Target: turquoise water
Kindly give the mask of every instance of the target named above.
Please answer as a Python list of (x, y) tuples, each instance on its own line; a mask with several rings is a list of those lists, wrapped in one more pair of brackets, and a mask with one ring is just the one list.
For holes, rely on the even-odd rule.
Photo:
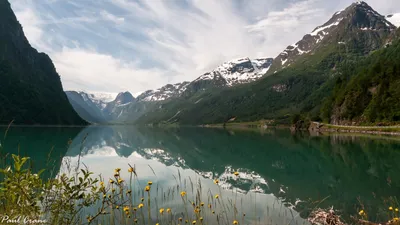
[[(50, 177), (66, 171), (61, 162), (75, 166), (78, 161), (104, 177), (112, 177), (115, 168), (128, 169), (128, 163), (137, 167), (139, 179), (143, 184), (150, 180), (166, 190), (178, 183), (190, 190), (189, 179), (195, 183), (200, 180), (203, 190), (215, 193), (221, 188), (224, 196), (233, 198), (240, 202), (239, 212), (246, 212), (246, 221), (254, 225), (258, 221), (272, 220), (274, 224), (301, 224), (311, 210), (316, 207), (327, 208), (332, 206), (346, 218), (357, 213), (362, 203), (375, 220), (380, 218), (379, 213), (388, 209), (385, 200), (392, 196), (400, 196), (400, 139), (392, 137), (345, 135), (340, 134), (313, 136), (307, 133), (292, 133), (287, 130), (243, 131), (230, 131), (219, 129), (193, 128), (166, 129), (154, 128), (138, 128), (130, 126), (92, 126), (84, 128), (64, 128), (14, 127), (9, 130), (6, 139), (2, 143), (5, 153), (17, 153), (19, 145), (19, 154), (31, 156), (34, 169), (48, 168), (45, 175)], [(177, 202), (172, 198), (161, 203), (168, 207), (174, 206), (178, 212)], [(212, 181), (216, 178), (220, 180), (219, 188)], [(236, 179), (232, 174), (233, 170), (240, 173)], [(183, 179), (178, 181), (178, 175)]]

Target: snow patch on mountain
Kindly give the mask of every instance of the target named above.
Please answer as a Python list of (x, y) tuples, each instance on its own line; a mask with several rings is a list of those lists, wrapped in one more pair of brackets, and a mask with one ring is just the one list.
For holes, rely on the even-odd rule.
[(154, 90), (149, 90), (144, 92), (137, 97), (138, 101), (163, 101), (168, 99), (172, 97), (176, 97), (181, 95), (186, 89), (189, 82), (181, 82), (183, 83), (169, 84), (168, 84), (158, 89)]
[(92, 100), (106, 102), (110, 102), (114, 100), (118, 94), (119, 93), (109, 93), (93, 92), (86, 92)]
[(101, 109), (104, 109), (107, 105), (107, 104), (115, 99), (118, 93), (107, 93), (93, 92), (77, 91), (82, 97), (85, 102), (87, 102), (89, 101), (93, 103), (98, 107)]
[(224, 79), (225, 79), (228, 86), (232, 86), (237, 84), (248, 83), (256, 80), (262, 77), (269, 69), (272, 63), (272, 58), (260, 58), (251, 60), (250, 58), (246, 57), (244, 58), (240, 58), (225, 62), (212, 71), (204, 74), (194, 81), (207, 80), (211, 80), (222, 77)]
[[(320, 32), (332, 27), (335, 26), (339, 25), (340, 21), (344, 19), (342, 18), (340, 18), (338, 19), (334, 22), (330, 24), (323, 26), (318, 27), (311, 33), (310, 34), (310, 35), (315, 36), (317, 36)], [(323, 32), (324, 35), (327, 33)]]

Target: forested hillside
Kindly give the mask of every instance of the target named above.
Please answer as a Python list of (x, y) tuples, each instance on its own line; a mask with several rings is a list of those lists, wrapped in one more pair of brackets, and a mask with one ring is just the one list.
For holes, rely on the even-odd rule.
[(0, 2), (0, 104), (0, 124), (7, 124), (14, 120), (14, 123), (21, 124), (85, 124), (86, 122), (79, 117), (70, 104), (62, 88), (60, 79), (51, 60), (46, 54), (37, 52), (29, 43), (24, 34), (22, 28), (12, 10), (8, 1), (2, 0)]
[(392, 44), (385, 48), (376, 52), (358, 64), (353, 71), (348, 71), (336, 80), (336, 84), (331, 96), (326, 101), (322, 111), (322, 117), (325, 121), (336, 124), (349, 124), (353, 123), (360, 124), (371, 124), (379, 122), (388, 123), (394, 123), (400, 121), (400, 40), (394, 40)]

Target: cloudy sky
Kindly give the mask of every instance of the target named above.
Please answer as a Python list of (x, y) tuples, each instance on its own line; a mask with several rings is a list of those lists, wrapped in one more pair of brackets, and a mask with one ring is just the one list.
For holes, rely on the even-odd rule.
[[(275, 57), (287, 46), (296, 42), (305, 34), (327, 21), (333, 13), (346, 7), (355, 1), (348, 0), (177, 0), (10, 0), (13, 9), (30, 43), (40, 51), (48, 53), (52, 59), (61, 77), (64, 90), (82, 90), (94, 92), (109, 92), (113, 93), (127, 90), (133, 93), (158, 88), (166, 84), (192, 80), (209, 70), (228, 60), (241, 57)], [(400, 0), (367, 0), (366, 2), (383, 15), (400, 12)]]

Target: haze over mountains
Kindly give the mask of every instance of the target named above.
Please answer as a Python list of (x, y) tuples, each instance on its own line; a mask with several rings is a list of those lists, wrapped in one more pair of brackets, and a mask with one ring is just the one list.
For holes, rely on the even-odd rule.
[[(336, 123), (371, 123), (383, 121), (393, 122), (400, 119), (398, 104), (391, 99), (400, 99), (400, 95), (394, 85), (398, 80), (397, 60), (400, 31), (389, 21), (397, 21), (398, 14), (382, 16), (363, 1), (357, 1), (345, 9), (335, 13), (328, 21), (317, 27), (297, 42), (289, 46), (274, 58), (265, 58), (252, 59), (245, 57), (228, 61), (193, 80), (174, 84), (168, 84), (155, 90), (148, 90), (135, 97), (130, 92), (121, 92), (116, 96), (70, 91), (60, 94), (61, 84), (50, 60), (34, 60), (26, 50), (31, 48), (22, 34), (22, 30), (11, 10), (8, 3), (2, 3), (1, 8), (4, 12), (2, 22), (7, 29), (3, 29), (3, 35), (10, 41), (2, 43), (1, 53), (3, 57), (3, 76), (11, 89), (0, 93), (8, 108), (18, 108), (21, 102), (24, 107), (13, 111), (1, 109), (2, 121), (18, 118), (17, 121), (31, 123), (78, 123), (82, 122), (71, 109), (70, 103), (80, 117), (91, 123), (167, 124), (188, 124), (193, 125), (221, 123), (234, 119), (239, 122), (248, 121), (266, 120), (289, 124), (292, 117)], [(43, 77), (44, 71), (55, 74), (57, 79)], [(4, 56), (15, 51), (15, 57), (7, 61)], [(19, 93), (16, 101), (10, 100), (12, 93)], [(40, 115), (38, 119), (31, 119), (27, 115), (36, 114)], [(35, 96), (28, 101), (24, 101), (28, 95)], [(10, 74), (15, 73), (25, 75), (18, 77)], [(42, 100), (41, 103), (35, 102), (36, 97)], [(20, 71), (32, 67), (30, 71)], [(369, 75), (369, 79), (359, 77)], [(50, 84), (51, 79), (57, 84)], [(62, 111), (54, 112), (64, 107)], [(19, 63), (24, 66), (15, 66)]]

